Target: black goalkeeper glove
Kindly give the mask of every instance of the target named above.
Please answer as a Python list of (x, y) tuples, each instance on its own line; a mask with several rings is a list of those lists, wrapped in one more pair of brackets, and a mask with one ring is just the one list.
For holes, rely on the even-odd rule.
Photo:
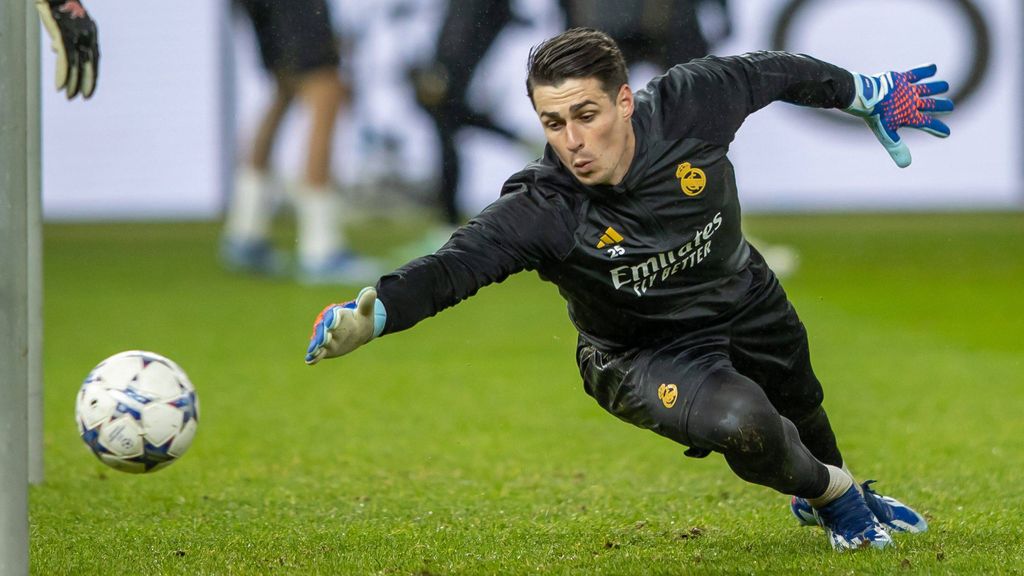
[(65, 90), (68, 100), (79, 94), (88, 99), (94, 92), (98, 76), (99, 60), (98, 35), (96, 25), (78, 0), (35, 0), (43, 25), (50, 37), (52, 50), (57, 54), (56, 73), (56, 87), (58, 91)]

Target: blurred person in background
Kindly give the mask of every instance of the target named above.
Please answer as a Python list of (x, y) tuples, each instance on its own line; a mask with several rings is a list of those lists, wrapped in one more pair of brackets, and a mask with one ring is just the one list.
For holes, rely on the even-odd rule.
[[(440, 173), (436, 195), (441, 220), (420, 239), (397, 250), (401, 257), (412, 257), (432, 252), (446, 241), (455, 227), (464, 221), (458, 203), (461, 162), (455, 141), (459, 131), (468, 126), (483, 129), (519, 142), (519, 136), (495, 123), (489, 116), (473, 110), (468, 101), (468, 91), (479, 64), (502, 31), (518, 22), (510, 0), (463, 0), (449, 3), (437, 41), (433, 61), (413, 70), (411, 75), (418, 102), (434, 121), (440, 146)], [(648, 62), (663, 70), (676, 63), (707, 55), (709, 42), (701, 28), (697, 15), (697, 4), (704, 3), (716, 5), (726, 23), (725, 0), (699, 0), (675, 2), (659, 0), (559, 0), (569, 27), (590, 27), (605, 30), (620, 43), (628, 63)]]
[(528, 59), (527, 92), (548, 141), (544, 156), (507, 179), (498, 199), (463, 226), (435, 253), (412, 261), (361, 290), (354, 301), (326, 306), (315, 320), (305, 358), (308, 365), (347, 354), (376, 338), (404, 330), (525, 269), (556, 285), (578, 334), (576, 358), (585, 391), (611, 415), (686, 446), (685, 455), (701, 458), (718, 452), (738, 478), (792, 496), (790, 510), (801, 524), (822, 526), (836, 551), (891, 546), (890, 531), (925, 532), (928, 521), (910, 507), (856, 482), (846, 465), (823, 404), (824, 390), (812, 367), (806, 329), (770, 267), (742, 233), (739, 196), (728, 148), (747, 117), (775, 101), (810, 107), (838, 109), (863, 119), (899, 167), (909, 166), (912, 157), (898, 130), (912, 127), (943, 138), (951, 131), (935, 114), (953, 111), (952, 100), (931, 97), (949, 90), (947, 82), (925, 81), (936, 73), (935, 65), (867, 77), (808, 56), (779, 52), (757, 52), (731, 57), (709, 57), (679, 64), (634, 93), (629, 86), (626, 63), (612, 38), (593, 29), (571, 29), (533, 48)]
[(664, 70), (674, 65), (708, 55), (712, 44), (723, 39), (730, 32), (727, 26), (711, 39), (703, 29), (698, 12), (700, 4), (714, 4), (722, 14), (724, 24), (728, 23), (725, 0), (558, 0), (565, 14), (568, 28), (584, 27), (602, 30), (617, 42), (628, 66), (632, 66), (641, 62), (653, 64), (659, 70)]
[(462, 128), (473, 127), (487, 130), (511, 140), (520, 140), (516, 134), (496, 124), (490, 117), (473, 109), (468, 102), (469, 87), (479, 64), (499, 35), (507, 26), (515, 21), (510, 0), (453, 0), (447, 6), (442, 26), (437, 38), (434, 57), (431, 61), (412, 70), (410, 74), (418, 102), (434, 121), (440, 148), (440, 172), (435, 195), (440, 221), (419, 240), (398, 249), (400, 256), (411, 257), (429, 253), (441, 246), (464, 219), (459, 209), (458, 198), (461, 164), (460, 156), (456, 146), (456, 137)]
[(221, 247), (222, 259), (230, 269), (276, 275), (284, 270), (283, 258), (273, 248), (269, 235), (277, 201), (277, 185), (271, 167), (271, 158), (281, 122), (297, 97), (310, 111), (305, 169), (292, 195), (297, 221), (297, 278), (304, 283), (343, 283), (364, 281), (379, 274), (380, 269), (376, 261), (359, 255), (347, 248), (342, 224), (340, 199), (332, 181), (331, 158), (332, 144), (339, 111), (347, 96), (347, 89), (339, 73), (340, 56), (326, 0), (236, 0), (248, 16), (254, 28), (263, 64), (275, 82), (275, 95), (262, 118), (245, 161), (237, 173), (233, 194), (229, 202)]
[(35, 5), (40, 15), (41, 21), (51, 41), (51, 48), (56, 55), (55, 84), (58, 91), (64, 90), (69, 100), (79, 95), (86, 100), (94, 94), (98, 78), (99, 65), (98, 31), (94, 22), (79, 0), (36, 0)]

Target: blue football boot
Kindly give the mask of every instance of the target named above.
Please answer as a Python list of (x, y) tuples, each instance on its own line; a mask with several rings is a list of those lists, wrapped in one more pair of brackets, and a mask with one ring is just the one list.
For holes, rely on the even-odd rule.
[[(908, 506), (893, 498), (881, 495), (869, 487), (875, 480), (868, 480), (861, 485), (865, 500), (869, 508), (879, 521), (891, 531), (913, 533), (920, 533), (927, 531), (927, 521), (923, 516)], [(791, 511), (801, 525), (808, 526), (821, 525), (810, 504), (803, 498), (793, 497), (790, 506)]]
[(926, 519), (920, 514), (908, 506), (893, 498), (881, 495), (874, 491), (869, 487), (875, 480), (868, 480), (861, 485), (867, 505), (878, 520), (891, 530), (900, 532), (917, 533), (925, 532), (928, 527)]
[(807, 500), (799, 497), (793, 496), (790, 503), (790, 510), (801, 526), (820, 526), (819, 520), (815, 513), (813, 508)]
[(299, 282), (307, 285), (328, 284), (348, 284), (352, 285), (374, 283), (387, 271), (382, 263), (375, 259), (358, 255), (348, 250), (342, 250), (334, 253), (324, 261), (316, 265), (300, 263), (297, 273)]
[(868, 547), (881, 549), (892, 545), (892, 539), (883, 525), (879, 523), (867, 505), (858, 487), (854, 485), (838, 498), (816, 510), (816, 514), (827, 533), (833, 549), (839, 551), (863, 549)]
[(272, 276), (281, 275), (285, 270), (285, 260), (281, 254), (273, 248), (270, 242), (266, 240), (258, 240), (240, 241), (232, 238), (224, 237), (221, 242), (220, 251), (221, 260), (227, 269), (234, 272), (241, 272)]

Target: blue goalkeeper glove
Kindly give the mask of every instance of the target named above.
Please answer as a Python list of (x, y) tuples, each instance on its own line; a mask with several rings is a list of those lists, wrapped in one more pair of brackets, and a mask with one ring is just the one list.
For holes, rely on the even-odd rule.
[(916, 128), (938, 137), (947, 138), (950, 133), (948, 126), (933, 116), (937, 114), (953, 111), (954, 105), (950, 99), (929, 97), (948, 91), (949, 85), (945, 80), (918, 84), (919, 81), (934, 76), (937, 67), (933, 64), (902, 72), (888, 72), (874, 77), (853, 73), (856, 93), (853, 103), (844, 111), (863, 118), (898, 166), (902, 168), (909, 166), (912, 160), (909, 149), (897, 131), (904, 127)]
[(367, 287), (361, 290), (355, 300), (340, 304), (331, 304), (324, 308), (316, 318), (305, 358), (306, 364), (313, 365), (325, 358), (332, 358), (344, 355), (363, 345), (382, 333), (387, 315), (384, 305), (377, 298), (375, 288)]

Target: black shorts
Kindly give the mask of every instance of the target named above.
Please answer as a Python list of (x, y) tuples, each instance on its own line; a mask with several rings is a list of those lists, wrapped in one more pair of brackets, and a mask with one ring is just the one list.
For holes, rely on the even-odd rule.
[[(777, 411), (791, 420), (795, 420), (817, 408), (823, 400), (822, 387), (811, 367), (806, 331), (782, 288), (759, 254), (752, 250), (752, 262), (741, 274), (750, 274), (750, 286), (745, 297), (732, 312), (720, 321), (641, 348), (612, 353), (601, 351), (581, 337), (577, 349), (577, 361), (586, 391), (607, 411), (625, 421), (660, 434), (687, 446), (694, 446), (687, 432), (692, 400), (699, 389), (712, 390), (723, 374), (740, 373), (762, 388)], [(706, 450), (695, 450), (693, 455), (706, 455)]]
[(264, 65), (269, 70), (277, 73), (294, 74), (303, 73), (326, 67), (337, 67), (340, 62), (338, 47), (326, 0), (238, 0), (252, 20)]

